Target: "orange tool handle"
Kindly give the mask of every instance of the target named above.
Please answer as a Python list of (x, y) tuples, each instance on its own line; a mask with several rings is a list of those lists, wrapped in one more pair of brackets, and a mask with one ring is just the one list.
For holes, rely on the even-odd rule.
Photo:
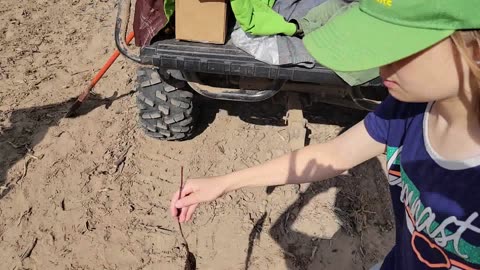
[[(92, 89), (103, 76), (106, 72), (111, 66), (113, 64), (120, 54), (119, 49), (115, 50), (113, 54), (108, 60), (102, 68), (96, 75), (93, 79), (90, 84), (89, 89)], [(130, 32), (126, 38), (126, 43), (128, 44), (133, 40), (134, 36), (134, 32)]]

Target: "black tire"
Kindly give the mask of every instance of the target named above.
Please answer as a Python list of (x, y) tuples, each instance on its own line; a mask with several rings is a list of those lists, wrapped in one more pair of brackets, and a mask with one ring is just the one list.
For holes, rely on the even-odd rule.
[(139, 68), (137, 71), (137, 106), (139, 110), (139, 121), (140, 125), (148, 136), (162, 140), (185, 140), (191, 138), (194, 127), (196, 112), (194, 105), (194, 93), (188, 90), (188, 86), (186, 82), (173, 79), (174, 78), (163, 79), (157, 70), (146, 68)]

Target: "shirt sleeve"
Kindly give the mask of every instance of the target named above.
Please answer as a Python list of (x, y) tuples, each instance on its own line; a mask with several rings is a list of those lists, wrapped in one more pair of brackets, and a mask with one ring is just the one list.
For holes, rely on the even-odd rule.
[[(399, 146), (403, 144), (404, 138), (412, 123), (419, 123), (415, 119), (422, 121), (425, 111), (427, 107), (427, 103), (408, 103), (397, 100), (393, 96), (388, 96), (377, 108), (374, 112), (369, 113), (364, 120), (365, 127), (372, 138), (378, 142), (391, 146)], [(421, 129), (422, 126), (415, 125), (414, 129)]]
[(395, 116), (398, 112), (400, 102), (395, 99), (391, 96), (388, 96), (376, 109), (375, 111), (371, 112), (365, 117), (364, 122), (367, 131), (372, 138), (376, 141), (380, 143), (387, 144), (391, 121), (392, 119), (396, 119), (400, 118)]

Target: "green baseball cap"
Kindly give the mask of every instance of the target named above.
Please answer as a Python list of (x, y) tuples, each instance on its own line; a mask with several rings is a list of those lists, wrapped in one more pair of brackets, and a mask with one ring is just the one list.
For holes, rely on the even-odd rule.
[(346, 10), (333, 18), (323, 26), (304, 37), (304, 45), (309, 52), (320, 64), (337, 71), (358, 71), (382, 66), (404, 58), (429, 47), (448, 37), (457, 30), (480, 29), (480, 0), (360, 0), (360, 3), (351, 4)]

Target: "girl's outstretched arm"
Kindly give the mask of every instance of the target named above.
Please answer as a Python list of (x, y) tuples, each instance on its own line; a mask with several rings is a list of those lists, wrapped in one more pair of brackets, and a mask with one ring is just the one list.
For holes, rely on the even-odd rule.
[(384, 152), (385, 145), (374, 140), (368, 133), (362, 121), (338, 137), (326, 143), (308, 146), (304, 148), (272, 160), (260, 165), (222, 176), (187, 180), (179, 200), (178, 191), (173, 195), (171, 203), (171, 214), (182, 222), (190, 220), (195, 209), (200, 202), (212, 201), (226, 193), (244, 187), (267, 186), (307, 183), (326, 179), (336, 176), (349, 169)]

